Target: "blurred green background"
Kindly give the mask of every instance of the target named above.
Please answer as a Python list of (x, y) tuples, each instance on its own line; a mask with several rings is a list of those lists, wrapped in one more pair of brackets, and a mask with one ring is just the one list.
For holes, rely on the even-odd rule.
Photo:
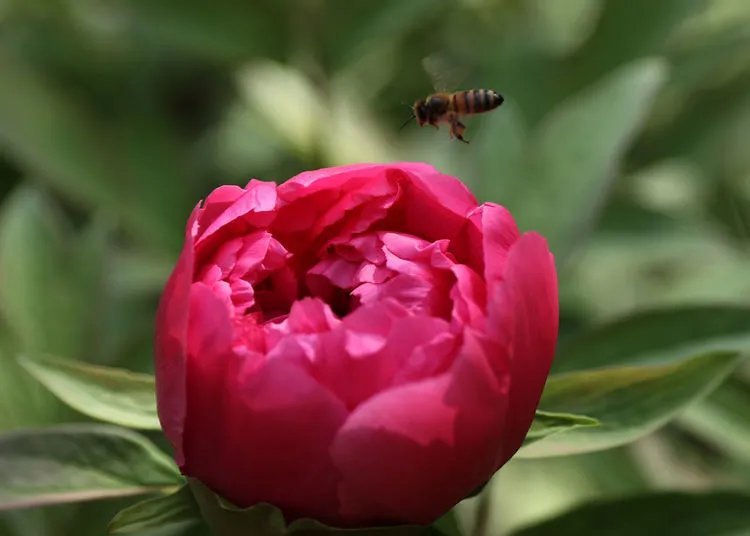
[[(423, 160), (464, 179), (480, 198), (508, 205), (524, 229), (537, 229), (548, 235), (559, 264), (563, 339), (594, 324), (647, 308), (720, 303), (750, 304), (750, 3), (745, 0), (418, 0), (344, 1), (0, 0), (0, 431), (86, 418), (66, 409), (22, 371), (14, 359), (19, 352), (40, 352), (150, 372), (153, 319), (158, 295), (179, 250), (187, 215), (196, 202), (221, 183), (245, 184), (251, 177), (281, 181), (305, 169), (362, 161)], [(486, 513), (485, 534), (501, 534), (557, 514), (593, 498), (620, 496), (646, 490), (750, 489), (750, 368), (743, 368), (707, 398), (666, 427), (628, 447), (571, 457), (513, 461), (499, 473), (483, 505), (470, 500), (459, 507), (462, 522), (472, 524), (477, 507)], [(449, 140), (447, 130), (398, 128), (409, 112), (404, 105), (433, 91), (421, 59), (436, 54), (467, 73), (459, 88), (492, 87), (507, 97), (504, 106), (492, 114), (467, 119), (469, 146)], [(10, 512), (0, 515), (0, 535), (98, 535), (124, 500)]]

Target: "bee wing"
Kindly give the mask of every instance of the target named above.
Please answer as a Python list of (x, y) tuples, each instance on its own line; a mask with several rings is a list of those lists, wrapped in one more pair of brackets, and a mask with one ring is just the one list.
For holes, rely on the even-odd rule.
[(466, 78), (469, 72), (468, 68), (459, 65), (448, 60), (444, 55), (436, 54), (432, 54), (422, 59), (422, 64), (424, 69), (430, 78), (436, 91), (441, 92), (455, 90)]

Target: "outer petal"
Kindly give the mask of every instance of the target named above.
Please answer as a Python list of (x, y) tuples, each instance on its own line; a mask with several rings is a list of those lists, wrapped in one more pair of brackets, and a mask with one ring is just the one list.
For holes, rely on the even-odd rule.
[(440, 200), (442, 204), (457, 214), (465, 214), (477, 207), (478, 202), (473, 194), (464, 183), (452, 176), (443, 174), (431, 166), (423, 163), (402, 162), (397, 164), (399, 169), (408, 171), (419, 188), (432, 197)]
[(478, 206), (476, 200), (463, 183), (453, 177), (439, 173), (429, 166), (413, 164), (408, 164), (401, 168), (395, 168), (390, 172), (401, 183), (401, 194), (398, 202), (392, 211), (391, 222), (394, 228), (430, 241), (455, 238), (464, 227), (466, 216)]
[(232, 237), (240, 236), (259, 228), (264, 228), (273, 220), (277, 203), (276, 185), (270, 182), (251, 180), (239, 196), (236, 188), (223, 187), (216, 190), (207, 198), (203, 214), (201, 218), (201, 228), (199, 234), (196, 238), (196, 247), (200, 250)]
[(197, 220), (201, 210), (196, 207), (190, 217), (186, 229), (185, 244), (175, 267), (162, 294), (157, 314), (155, 344), (156, 361), (155, 366), (158, 411), (161, 425), (175, 452), (176, 463), (181, 466), (184, 462), (183, 434), (187, 403), (186, 396), (186, 372), (188, 317), (191, 284), (193, 276), (194, 257), (193, 244), (194, 237), (197, 232)]
[(469, 213), (460, 231), (451, 242), (451, 250), (459, 261), (470, 266), (479, 274), (484, 274), (484, 278), (490, 282), (501, 278), (508, 252), (510, 248), (519, 238), (518, 228), (509, 211), (502, 206), (492, 203), (484, 203)]
[(365, 231), (376, 222), (383, 219), (397, 198), (399, 191), (399, 185), (389, 177), (384, 166), (372, 165), (360, 165), (306, 173), (289, 180), (277, 188), (282, 203), (272, 229), (275, 235), (281, 237), (282, 242), (295, 253), (304, 251), (309, 255), (315, 256), (321, 254), (318, 250), (331, 241), (346, 243), (354, 233)]
[[(425, 238), (431, 241), (453, 237), (463, 226), (465, 216), (477, 206), (477, 201), (465, 185), (456, 178), (440, 173), (430, 166), (419, 163), (400, 162), (391, 164), (363, 164), (305, 172), (282, 184), (278, 189), (279, 195), (288, 205), (282, 209), (278, 220), (290, 231), (290, 222), (297, 226), (292, 230), (302, 230), (317, 224), (324, 214), (326, 226), (344, 218), (345, 212), (352, 213), (353, 208), (366, 213), (354, 215), (367, 226), (361, 226), (355, 231), (363, 231), (370, 225), (386, 216), (384, 209), (388, 209), (391, 227)], [(294, 202), (304, 197), (316, 201), (307, 205), (317, 206), (319, 210), (315, 214), (307, 207), (300, 207)], [(367, 205), (368, 197), (371, 202), (377, 200), (372, 207)], [(294, 214), (293, 218), (284, 217), (285, 213)], [(398, 189), (392, 188), (395, 184), (400, 185)], [(317, 228), (316, 233), (322, 232), (322, 228)]]
[(506, 434), (502, 464), (519, 449), (532, 422), (553, 360), (558, 330), (558, 302), (557, 281), (553, 258), (544, 239), (536, 233), (526, 233), (509, 251), (502, 282), (490, 290), (488, 335), (492, 336), (491, 328), (503, 326), (503, 332), (500, 336), (509, 338), (513, 349), (510, 363), (511, 381)]
[(502, 435), (507, 391), (507, 375), (498, 382), (489, 368), (482, 343), (468, 332), (462, 350), (451, 371), (423, 381), (404, 385), (381, 393), (359, 406), (348, 419), (336, 438), (332, 450), (335, 464), (341, 471), (343, 479), (339, 494), (342, 505), (342, 515), (352, 524), (377, 524), (407, 522), (429, 523), (451, 507), (484, 481), (496, 468)]
[(185, 435), (185, 474), (198, 478), (215, 491), (240, 506), (249, 506), (259, 502), (269, 502), (281, 508), (289, 519), (305, 515), (327, 521), (336, 519), (337, 504), (336, 489), (338, 474), (329, 456), (329, 448), (334, 435), (345, 419), (346, 412), (341, 402), (315, 380), (293, 355), (286, 355), (271, 359), (259, 354), (236, 355), (231, 349), (232, 332), (226, 305), (202, 283), (195, 283), (191, 298), (188, 385), (189, 407)]

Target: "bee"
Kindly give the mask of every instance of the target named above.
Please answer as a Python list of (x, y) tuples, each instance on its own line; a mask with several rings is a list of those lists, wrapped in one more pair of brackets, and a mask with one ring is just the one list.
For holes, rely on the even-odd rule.
[(488, 112), (498, 107), (504, 102), (504, 98), (498, 92), (488, 89), (474, 89), (450, 92), (445, 89), (465, 76), (465, 72), (446, 61), (443, 56), (436, 54), (423, 59), (423, 67), (433, 82), (436, 92), (423, 99), (417, 100), (411, 107), (413, 117), (420, 127), (428, 124), (438, 129), (440, 123), (447, 123), (450, 127), (450, 137), (468, 143), (464, 136), (466, 127), (461, 121), (461, 116)]
[(484, 89), (470, 89), (450, 93), (444, 92), (434, 93), (423, 99), (417, 100), (412, 107), (413, 115), (420, 127), (429, 124), (436, 128), (441, 123), (448, 123), (450, 127), (450, 136), (468, 144), (468, 141), (463, 137), (466, 127), (460, 120), (460, 116), (483, 113), (493, 110), (498, 107), (504, 102), (504, 98), (494, 90)]

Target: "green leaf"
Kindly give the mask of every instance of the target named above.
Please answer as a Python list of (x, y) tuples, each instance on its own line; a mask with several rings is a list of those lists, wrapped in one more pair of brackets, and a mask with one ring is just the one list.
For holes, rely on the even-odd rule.
[(750, 307), (726, 305), (722, 306), (696, 306), (641, 312), (594, 328), (568, 341), (561, 343), (553, 365), (553, 374), (613, 366), (670, 363), (690, 355), (716, 350), (737, 351), (750, 350)]
[(645, 120), (656, 92), (665, 83), (666, 67), (661, 59), (647, 59), (634, 62), (618, 69), (602, 80), (566, 101), (550, 113), (538, 128), (527, 147), (527, 163), (524, 175), (516, 178), (499, 199), (517, 216), (520, 227), (539, 231), (548, 238), (553, 252), (559, 254), (569, 251), (574, 241), (590, 222), (595, 212), (602, 204), (616, 171), (617, 163), (633, 137)]
[(600, 425), (599, 421), (591, 417), (566, 413), (556, 413), (537, 410), (531, 427), (524, 441), (524, 445), (528, 445), (536, 441), (555, 434), (562, 433), (583, 427), (595, 427)]
[(606, 72), (619, 63), (650, 54), (659, 49), (674, 31), (676, 26), (691, 15), (708, 7), (704, 0), (662, 0), (657, 3), (647, 0), (630, 0), (626, 2), (603, 2), (601, 17), (594, 33), (572, 58), (567, 66), (570, 79), (577, 81), (587, 81)]
[(174, 463), (148, 440), (137, 433), (114, 426), (91, 424), (72, 424), (13, 432), (0, 436), (0, 510), (161, 492), (182, 484), (182, 479)]
[(117, 200), (116, 192), (111, 191), (112, 185), (105, 179), (111, 176), (112, 170), (107, 159), (108, 151), (102, 131), (87, 109), (73, 99), (49, 79), (13, 58), (8, 52), (0, 54), (0, 70), (4, 74), (0, 79), (0, 145), (27, 170), (50, 182), (76, 198), (94, 202)]
[(176, 533), (202, 523), (200, 512), (189, 487), (185, 485), (175, 492), (171, 494), (141, 501), (121, 511), (113, 518), (108, 527), (109, 534), (131, 534), (150, 529), (172, 529)]
[(156, 430), (161, 429), (156, 408), (154, 377), (150, 375), (131, 372), (123, 369), (106, 367), (46, 355), (36, 354), (32, 357), (27, 355), (19, 358), (19, 363), (34, 377), (64, 402), (81, 413), (102, 421), (118, 424), (131, 428)]
[(238, 508), (216, 494), (196, 479), (189, 479), (189, 484), (204, 519), (215, 536), (245, 536), (249, 534), (256, 536), (426, 536), (461, 536), (455, 522), (445, 516), (437, 521), (435, 526), (399, 526), (350, 529), (342, 529), (328, 526), (311, 519), (301, 519), (286, 525), (282, 512), (274, 506), (266, 503), (261, 503), (248, 508)]
[(70, 242), (65, 221), (48, 198), (32, 188), (19, 188), (7, 200), (0, 215), (0, 307), (11, 328), (25, 348), (32, 350), (47, 351), (53, 350), (65, 353), (78, 352), (85, 338), (84, 306), (78, 294), (80, 290), (74, 283), (69, 255)]
[(127, 4), (128, 15), (135, 21), (138, 35), (157, 46), (176, 50), (182, 53), (216, 61), (235, 61), (258, 56), (274, 56), (280, 54), (285, 41), (284, 26), (281, 22), (281, 13), (259, 2), (251, 4), (237, 0), (229, 0), (218, 3), (207, 12), (204, 3), (197, 0), (152, 2), (147, 0), (136, 0)]
[(750, 464), (750, 414), (748, 410), (750, 406), (750, 383), (735, 375), (725, 382), (713, 393), (698, 404), (690, 408), (677, 419), (677, 424), (698, 436), (706, 444), (744, 464)]
[(52, 423), (56, 421), (65, 410), (64, 406), (43, 387), (26, 373), (19, 365), (13, 357), (15, 352), (7, 341), (4, 333), (0, 330), (0, 433), (15, 429)]
[(743, 357), (734, 352), (713, 352), (663, 365), (631, 366), (575, 372), (550, 376), (548, 380), (540, 404), (545, 410), (589, 415), (600, 421), (600, 426), (581, 428), (541, 439), (520, 450), (520, 457), (544, 457), (600, 450), (629, 443), (655, 430), (677, 415), (687, 405), (711, 392), (735, 369)]
[(173, 148), (174, 134), (167, 130), (156, 113), (137, 108), (123, 119), (112, 116), (101, 122), (91, 108), (75, 98), (52, 78), (0, 51), (0, 133), (0, 147), (8, 152), (26, 172), (47, 183), (74, 199), (106, 210), (120, 218), (143, 239), (162, 247), (175, 247), (174, 232), (178, 231), (191, 204), (190, 193), (184, 182), (185, 169), (181, 168), (182, 159)]
[(747, 534), (750, 526), (750, 495), (733, 492), (717, 492), (698, 494), (667, 492), (647, 494), (620, 499), (589, 503), (548, 521), (514, 532), (512, 536), (539, 536), (569, 534), (606, 534), (610, 536), (630, 536), (634, 534), (678, 534), (682, 536), (725, 536)]

